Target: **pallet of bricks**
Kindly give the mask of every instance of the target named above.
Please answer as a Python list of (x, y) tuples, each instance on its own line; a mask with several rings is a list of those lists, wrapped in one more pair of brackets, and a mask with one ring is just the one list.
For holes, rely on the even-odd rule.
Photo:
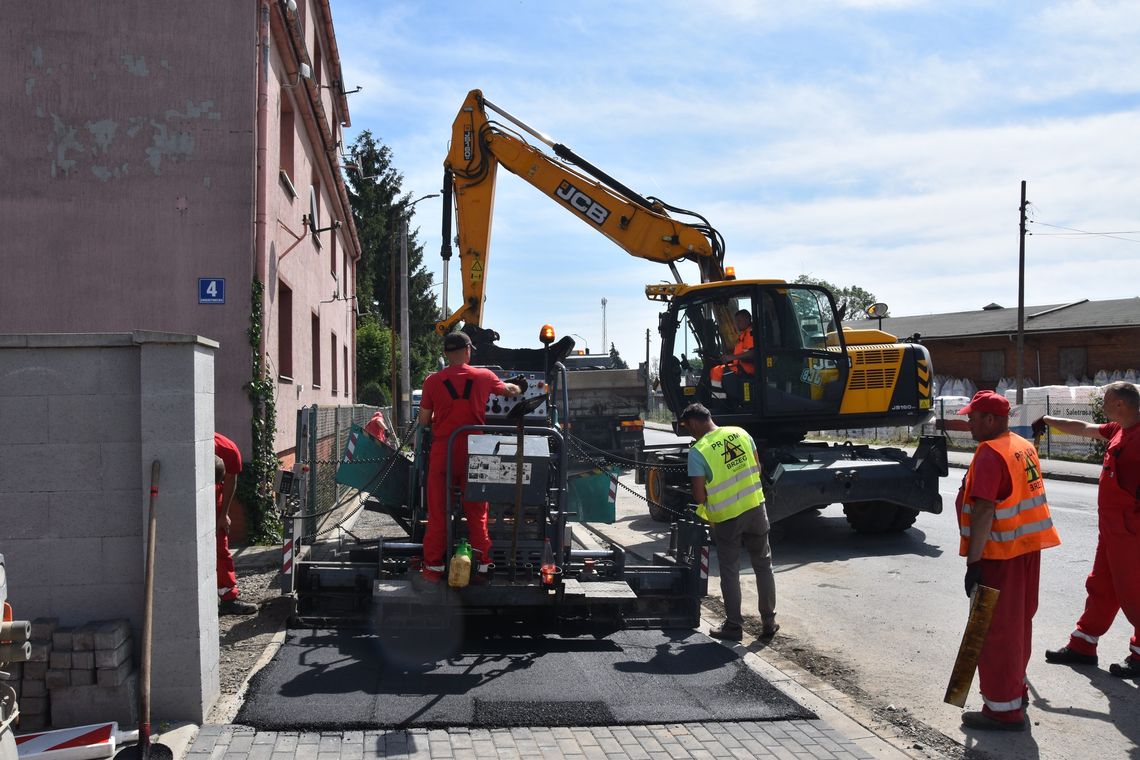
[(73, 628), (60, 627), (56, 618), (40, 618), (32, 622), (31, 659), (23, 665), (20, 683), (20, 732), (41, 730), (49, 726), (58, 728), (113, 720), (127, 726), (137, 722), (137, 675), (134, 671), (131, 628), (128, 620), (95, 621)]

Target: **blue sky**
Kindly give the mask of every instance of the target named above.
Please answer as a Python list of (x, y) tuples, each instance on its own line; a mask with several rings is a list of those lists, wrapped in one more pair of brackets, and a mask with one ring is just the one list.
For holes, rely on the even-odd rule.
[[(640, 192), (704, 214), (726, 239), (726, 261), (742, 277), (793, 279), (803, 273), (870, 290), (898, 316), (978, 309), (991, 302), (1016, 307), (1020, 181), (1027, 180), (1034, 235), (1027, 239), (1026, 302), (1032, 304), (1140, 296), (1140, 69), (1135, 60), (1140, 14), (1132, 2), (985, 3), (872, 0), (773, 2), (538, 2), (533, 0), (401, 2), (331, 0), (346, 86), (365, 88), (349, 98), (352, 122), (346, 141), (367, 128), (392, 149), (407, 190), (419, 195), (438, 191), (452, 120), (470, 88)], [(656, 306), (644, 298), (644, 284), (671, 279), (666, 267), (628, 255), (516, 176), (499, 173), (484, 325), (500, 331), (505, 346), (533, 346), (543, 322), (584, 337), (592, 352), (602, 348), (602, 297), (607, 299), (605, 335), (627, 357), (643, 357), (647, 327), (656, 356)], [(429, 267), (440, 281), (440, 199), (420, 202), (415, 219)], [(1095, 232), (1130, 232), (1119, 236), (1066, 235), (1044, 224)], [(459, 303), (457, 258), (452, 260), (449, 304)], [(692, 265), (681, 270), (688, 281), (697, 279)]]

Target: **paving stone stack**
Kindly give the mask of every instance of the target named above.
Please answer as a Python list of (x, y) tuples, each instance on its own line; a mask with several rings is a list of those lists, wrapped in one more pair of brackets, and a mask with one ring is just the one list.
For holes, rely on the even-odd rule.
[(137, 722), (137, 676), (133, 671), (131, 627), (128, 620), (94, 621), (72, 629), (57, 629), (54, 636), (46, 682), (51, 695), (51, 724), (57, 728), (113, 720), (123, 725), (132, 725)]
[(58, 618), (36, 618), (31, 625), (31, 654), (29, 660), (23, 664), (19, 690), (19, 706), (20, 710), (19, 731), (24, 732), (42, 730), (50, 723), (50, 705), (48, 681), (48, 675), (55, 634), (58, 629)]

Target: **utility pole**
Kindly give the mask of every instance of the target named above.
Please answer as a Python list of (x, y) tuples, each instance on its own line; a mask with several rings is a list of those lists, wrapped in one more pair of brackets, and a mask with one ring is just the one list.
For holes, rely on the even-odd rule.
[(1016, 404), (1020, 406), (1023, 402), (1024, 348), (1024, 285), (1025, 263), (1026, 211), (1026, 180), (1021, 180), (1021, 187), (1019, 251), (1018, 292), (1018, 326), (1016, 346)]
[(647, 409), (651, 398), (650, 364), (650, 329), (646, 328), (645, 379), (646, 399)]

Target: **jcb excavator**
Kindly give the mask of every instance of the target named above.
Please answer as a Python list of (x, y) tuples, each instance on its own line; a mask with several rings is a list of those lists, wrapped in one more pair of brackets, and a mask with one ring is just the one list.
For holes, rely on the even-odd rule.
[[(844, 310), (824, 288), (775, 280), (738, 280), (724, 262), (724, 240), (703, 216), (640, 194), (485, 99), (479, 90), (470, 91), (454, 122), (451, 143), (445, 163), (442, 257), (451, 259), (451, 201), (456, 216), (464, 304), (436, 326), (441, 335), (461, 324), (478, 346), (479, 361), (522, 369), (541, 369), (551, 356), (535, 350), (529, 367), (525, 353), (495, 347), (498, 334), (482, 326), (496, 176), (500, 165), (523, 179), (630, 254), (669, 265), (676, 283), (646, 286), (647, 297), (665, 305), (660, 317), (660, 389), (675, 420), (688, 403), (704, 402), (720, 425), (737, 425), (749, 431), (762, 449), (769, 514), (773, 521), (807, 509), (843, 502), (849, 523), (862, 533), (906, 530), (920, 511), (941, 512), (938, 478), (946, 474), (945, 439), (924, 436), (914, 454), (860, 445), (805, 442), (807, 432), (921, 424), (931, 413), (932, 366), (927, 348), (877, 330), (861, 330), (842, 325)], [(647, 447), (640, 460), (652, 517), (661, 521), (685, 513), (689, 499), (684, 447)], [(742, 328), (737, 318), (742, 312), (752, 332), (753, 354), (724, 373), (723, 356), (734, 353)], [(685, 284), (676, 264), (685, 260), (697, 264), (700, 283)], [(527, 140), (527, 136), (551, 149), (553, 157)], [(574, 342), (564, 338), (558, 349), (568, 353)]]

